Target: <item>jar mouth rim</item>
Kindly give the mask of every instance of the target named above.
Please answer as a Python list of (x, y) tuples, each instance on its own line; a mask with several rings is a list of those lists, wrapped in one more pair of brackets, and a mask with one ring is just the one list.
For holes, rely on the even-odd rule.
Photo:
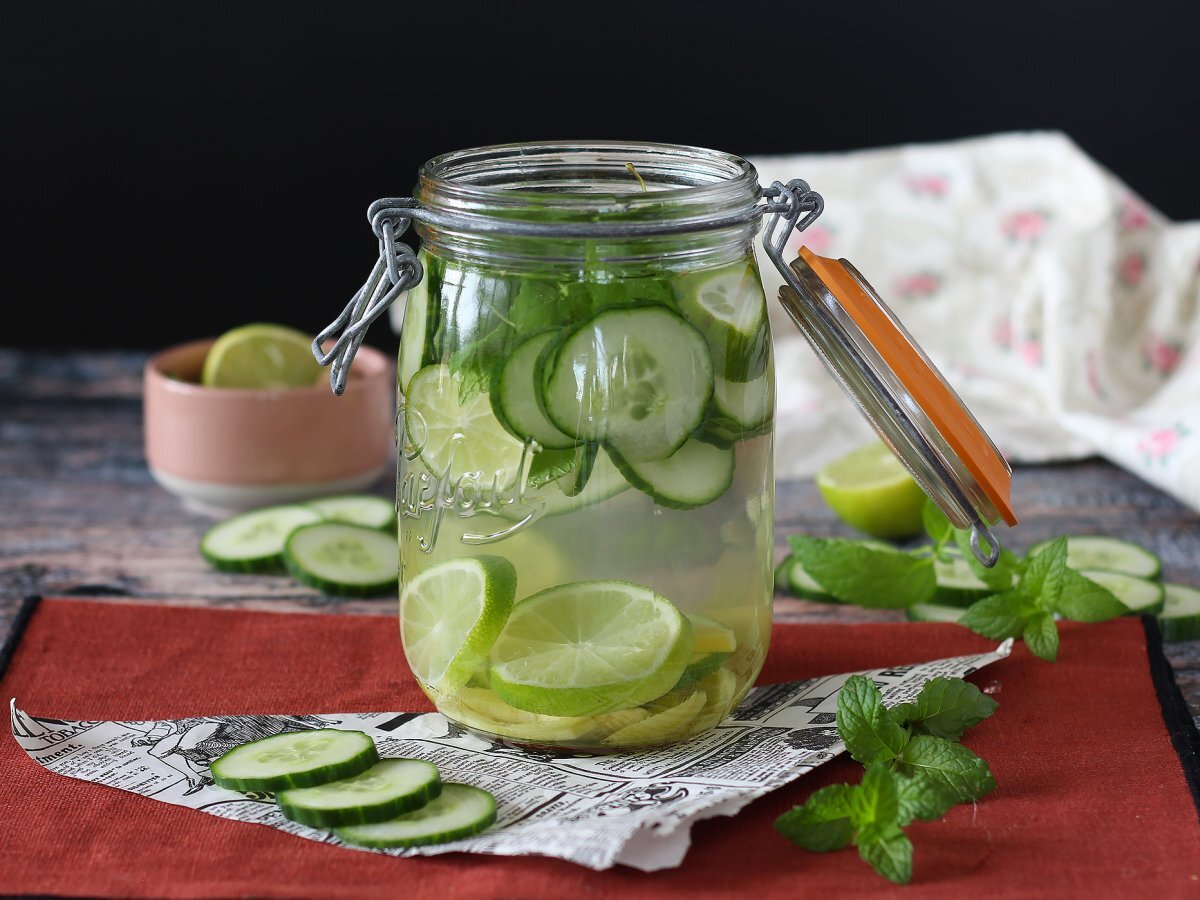
[(584, 140), (496, 144), (458, 150), (435, 156), (420, 167), (416, 195), (420, 203), (435, 207), (478, 210), (535, 207), (571, 215), (627, 214), (637, 218), (653, 217), (656, 210), (676, 216), (685, 208), (704, 207), (714, 213), (726, 213), (755, 205), (761, 197), (757, 171), (747, 160), (729, 153), (692, 146), (646, 142)]

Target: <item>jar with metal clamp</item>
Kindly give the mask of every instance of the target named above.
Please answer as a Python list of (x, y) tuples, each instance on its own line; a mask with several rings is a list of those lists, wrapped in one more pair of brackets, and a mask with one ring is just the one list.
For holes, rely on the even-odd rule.
[[(594, 752), (638, 749), (685, 741), (716, 728), (754, 685), (771, 637), (774, 370), (766, 301), (752, 244), (767, 214), (763, 246), (788, 280), (780, 300), (870, 419), (955, 523), (976, 528), (981, 557), (995, 556), (988, 524), (1007, 517), (1008, 468), (968, 413), (866, 283), (849, 265), (810, 256), (785, 265), (782, 251), (789, 234), (819, 216), (823, 201), (801, 181), (760, 188), (754, 167), (734, 155), (688, 147), (630, 143), (542, 143), (480, 148), (439, 156), (422, 166), (414, 198), (378, 200), (368, 212), (382, 252), (368, 282), (313, 346), (338, 389), (367, 325), (399, 295), (405, 294), (398, 371), (400, 630), (409, 667), (441, 713), (501, 742)], [(422, 243), (419, 256), (396, 239), (413, 220)]]

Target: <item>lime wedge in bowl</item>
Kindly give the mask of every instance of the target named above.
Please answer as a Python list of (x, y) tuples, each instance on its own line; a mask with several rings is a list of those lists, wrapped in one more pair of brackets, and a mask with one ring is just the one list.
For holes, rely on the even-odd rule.
[(877, 537), (896, 539), (914, 536), (922, 531), (922, 511), (927, 497), (904, 466), (884, 443), (876, 442), (853, 451), (822, 468), (817, 474), (816, 483), (825, 501), (842, 521), (867, 534)]
[(201, 377), (201, 384), (208, 387), (258, 389), (305, 387), (315, 384), (324, 371), (314, 358), (311, 347), (312, 338), (294, 329), (274, 324), (251, 324), (228, 331), (218, 338), (206, 355)]
[(506, 559), (494, 555), (451, 559), (428, 569), (406, 583), (400, 597), (401, 632), (406, 656), (411, 670), (422, 683), (439, 694), (451, 693), (464, 686), (483, 664), (512, 607), (516, 584), (516, 572)]
[(694, 640), (689, 620), (668, 600), (647, 587), (619, 580), (565, 583), (530, 596), (514, 606), (506, 624), (491, 650), (491, 687), (509, 705), (535, 713), (558, 716), (590, 716), (641, 705), (666, 693), (677, 683), (692, 654)]

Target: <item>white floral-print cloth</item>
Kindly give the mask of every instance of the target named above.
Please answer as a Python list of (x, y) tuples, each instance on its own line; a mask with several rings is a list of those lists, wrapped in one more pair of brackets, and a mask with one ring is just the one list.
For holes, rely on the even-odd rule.
[[(1060, 133), (1006, 133), (962, 141), (837, 154), (755, 158), (762, 184), (802, 177), (825, 198), (825, 212), (805, 233), (792, 236), (790, 257), (802, 242), (818, 254), (849, 259), (880, 292), (1012, 463), (1075, 459), (1097, 453), (1200, 510), (1200, 222), (1173, 223), (1153, 209)], [(870, 439), (871, 430), (774, 300), (783, 279), (760, 253), (775, 338), (778, 377), (777, 462), (781, 477), (809, 476), (826, 462)]]

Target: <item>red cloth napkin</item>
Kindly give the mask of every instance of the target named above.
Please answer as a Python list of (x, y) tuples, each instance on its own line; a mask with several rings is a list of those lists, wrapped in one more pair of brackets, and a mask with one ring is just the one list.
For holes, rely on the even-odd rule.
[[(1200, 825), (1187, 778), (1195, 763), (1195, 733), (1163, 660), (1137, 619), (1088, 626), (1064, 625), (1061, 661), (1052, 665), (1032, 659), (1023, 648), (975, 677), (1001, 704), (995, 716), (968, 733), (966, 743), (989, 760), (999, 787), (975, 807), (959, 805), (940, 822), (912, 825), (916, 873), (909, 889), (892, 888), (849, 851), (818, 856), (791, 846), (772, 830), (774, 818), (826, 783), (858, 779), (862, 768), (845, 757), (752, 804), (738, 816), (704, 821), (693, 829), (693, 845), (680, 868), (649, 874), (621, 867), (598, 873), (557, 860), (453, 854), (434, 858), (398, 859), (329, 846), (50, 773), (29, 759), (8, 734), (0, 739), (0, 891), (8, 894), (185, 897), (227, 895), (353, 897), (402, 894), (407, 898), (617, 896), (625, 899), (675, 896), (874, 895), (900, 889), (919, 897), (1094, 895), (1200, 896)], [(156, 719), (208, 714), (414, 710), (431, 708), (406, 672), (394, 618), (264, 613), (49, 599), (34, 611), (0, 684), (0, 693), (31, 713), (75, 719)], [(977, 652), (991, 643), (950, 624), (777, 626), (763, 681), (774, 682)]]

